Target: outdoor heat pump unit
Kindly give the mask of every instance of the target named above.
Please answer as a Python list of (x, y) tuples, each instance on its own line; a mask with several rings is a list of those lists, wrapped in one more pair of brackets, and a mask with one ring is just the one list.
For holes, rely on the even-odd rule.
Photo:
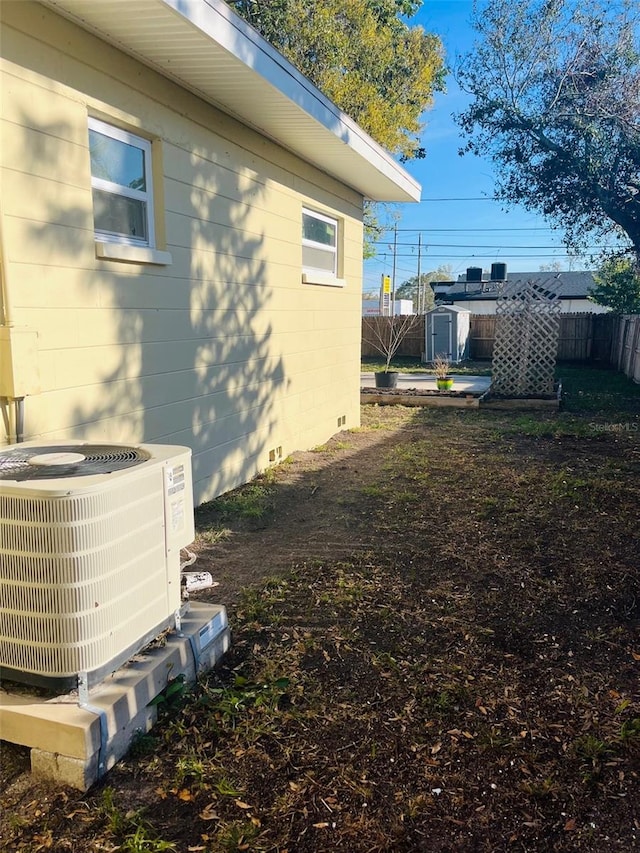
[(194, 540), (194, 526), (190, 448), (147, 444), (137, 446), (62, 442), (27, 442), (0, 450), (0, 677), (45, 687), (72, 689), (80, 680), (90, 685), (103, 679), (179, 618), (181, 604), (180, 549)]

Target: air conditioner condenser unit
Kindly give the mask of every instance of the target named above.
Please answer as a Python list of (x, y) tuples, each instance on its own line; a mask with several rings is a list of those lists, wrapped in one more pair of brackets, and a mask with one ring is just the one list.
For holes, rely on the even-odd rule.
[(139, 446), (60, 442), (29, 442), (0, 449), (0, 677), (61, 690), (76, 687), (80, 675), (92, 685), (114, 670), (167, 627), (172, 627), (181, 607), (180, 550), (194, 540), (194, 523), (190, 448), (145, 444)]

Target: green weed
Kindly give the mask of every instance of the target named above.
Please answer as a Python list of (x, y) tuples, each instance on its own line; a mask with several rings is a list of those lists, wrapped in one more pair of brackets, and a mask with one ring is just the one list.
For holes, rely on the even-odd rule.
[(134, 734), (129, 747), (129, 755), (132, 757), (142, 757), (152, 754), (158, 746), (158, 739), (151, 734), (140, 729), (138, 729)]
[(196, 542), (199, 544), (213, 545), (231, 538), (232, 532), (228, 527), (216, 527), (214, 526), (198, 531), (196, 538)]
[(133, 833), (126, 836), (122, 844), (118, 849), (124, 853), (162, 853), (162, 851), (175, 851), (176, 847), (174, 843), (154, 838), (144, 826), (138, 825)]
[(239, 851), (245, 851), (250, 849), (250, 843), (258, 834), (259, 828), (252, 823), (247, 822), (235, 822), (219, 830), (216, 841), (220, 848), (228, 853), (239, 853)]
[(100, 811), (107, 817), (109, 831), (114, 834), (121, 834), (126, 828), (130, 819), (124, 815), (120, 809), (115, 805), (115, 794), (114, 789), (110, 787), (106, 787), (102, 792), (100, 806)]
[(158, 839), (149, 824), (143, 819), (141, 810), (131, 810), (124, 813), (116, 806), (113, 788), (108, 787), (103, 790), (100, 805), (100, 809), (107, 819), (108, 831), (123, 841), (117, 849), (126, 853), (163, 853), (163, 851), (171, 851), (176, 849), (174, 843)]
[(553, 795), (557, 793), (561, 790), (561, 786), (551, 778), (548, 777), (540, 781), (530, 781), (522, 783), (521, 789), (530, 796), (538, 799), (542, 799)]
[(208, 506), (218, 512), (223, 519), (241, 518), (246, 519), (262, 519), (273, 507), (273, 490), (266, 485), (257, 482), (253, 482), (238, 489), (221, 496), (212, 501)]
[(166, 714), (179, 705), (184, 698), (187, 686), (185, 682), (185, 676), (181, 674), (174, 679), (170, 679), (164, 689), (153, 699), (147, 705), (157, 707), (159, 715)]
[(611, 753), (611, 749), (605, 741), (601, 740), (593, 735), (584, 735), (573, 742), (572, 746), (573, 754), (581, 761), (582, 777), (584, 782), (593, 782), (600, 776), (602, 769), (602, 765), (607, 757)]
[(421, 495), (415, 492), (406, 489), (404, 490), (396, 490), (393, 495), (392, 505), (397, 508), (402, 508), (403, 505), (412, 504), (421, 501)]
[(623, 723), (620, 732), (619, 740), (622, 745), (628, 748), (632, 748), (640, 747), (640, 717), (637, 717)]
[(240, 717), (244, 715), (249, 708), (265, 707), (274, 711), (285, 694), (290, 682), (285, 676), (272, 682), (257, 684), (248, 682), (243, 676), (236, 676), (234, 684), (228, 687), (204, 687), (205, 691), (201, 702), (209, 706), (214, 712), (218, 714), (223, 722), (235, 728)]
[(242, 791), (234, 785), (225, 777), (222, 777), (215, 782), (214, 787), (218, 794), (229, 797), (237, 797), (241, 795)]
[(179, 757), (176, 766), (176, 785), (180, 786), (187, 782), (193, 785), (200, 786), (204, 784), (210, 773), (210, 768), (206, 766), (200, 757), (194, 754), (187, 754)]
[(380, 653), (374, 653), (372, 656), (372, 663), (384, 670), (388, 670), (397, 671), (399, 668), (397, 660), (389, 652), (384, 652)]
[(361, 494), (367, 497), (374, 498), (380, 498), (384, 496), (386, 492), (385, 487), (375, 484), (361, 487)]
[(278, 618), (273, 611), (274, 604), (285, 600), (285, 592), (289, 583), (283, 579), (271, 579), (258, 588), (249, 587), (242, 590), (239, 608), (239, 615), (248, 622), (264, 621), (271, 620), (271, 624), (277, 624)]

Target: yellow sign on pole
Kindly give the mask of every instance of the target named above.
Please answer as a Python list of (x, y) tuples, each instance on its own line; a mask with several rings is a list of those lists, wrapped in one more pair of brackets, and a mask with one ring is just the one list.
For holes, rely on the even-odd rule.
[(391, 291), (391, 280), (390, 276), (383, 276), (383, 292), (386, 293), (390, 293)]

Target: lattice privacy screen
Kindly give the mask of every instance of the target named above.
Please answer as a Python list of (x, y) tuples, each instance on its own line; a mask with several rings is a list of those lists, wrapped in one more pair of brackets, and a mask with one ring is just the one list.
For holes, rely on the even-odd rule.
[(496, 304), (496, 322), (492, 369), (492, 380), (491, 391), (496, 394), (511, 396), (523, 396), (549, 394), (553, 392), (561, 307), (554, 279), (540, 283), (516, 281), (506, 284), (502, 293)]

